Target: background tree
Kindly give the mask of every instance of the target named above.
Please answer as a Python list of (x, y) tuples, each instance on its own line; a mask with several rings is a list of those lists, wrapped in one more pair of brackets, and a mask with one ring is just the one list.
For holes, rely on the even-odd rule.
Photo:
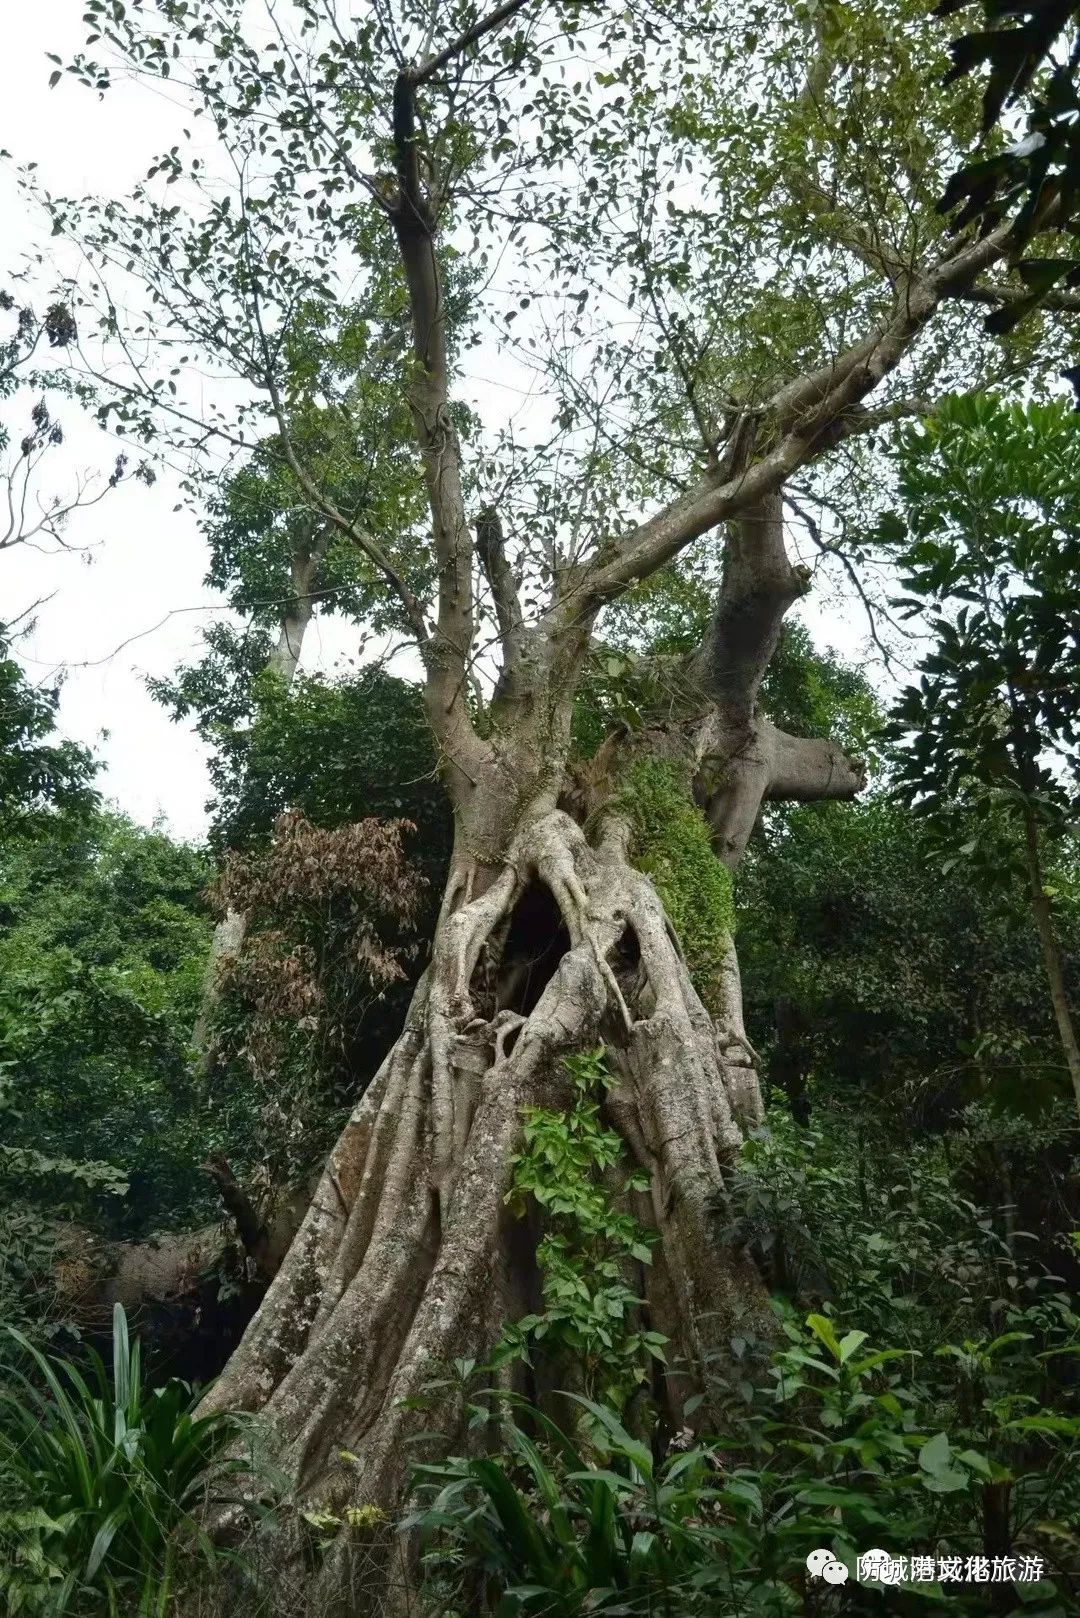
[[(218, 623), (205, 633), (206, 655), (170, 679), (150, 680), (150, 690), (180, 720), (194, 711), (197, 731), (211, 746), (211, 775), (217, 792), (216, 820), (222, 848), (235, 846), (226, 828), (227, 803), (242, 816), (248, 792), (246, 758), (264, 697), (281, 687), (288, 694), (299, 668), (307, 629), (318, 609), (368, 623), (372, 631), (394, 626), (399, 616), (381, 600), (381, 582), (351, 538), (311, 512), (277, 437), (261, 441), (237, 469), (209, 493), (206, 531), (212, 553), (205, 583), (226, 594), (230, 607), (248, 620), (243, 631)], [(404, 447), (405, 410), (400, 383), (400, 341), (372, 351), (368, 337), (373, 325), (378, 332), (379, 302), (400, 303), (400, 290), (384, 277), (374, 276), (367, 303), (330, 315), (322, 304), (298, 312), (291, 323), (286, 348), (290, 446), (296, 446), (337, 505), (379, 532), (390, 522), (404, 544), (418, 514), (421, 492), (416, 466)], [(228, 910), (216, 930), (194, 1036), (203, 1059), (213, 1060), (207, 1037), (225, 958), (239, 954), (244, 938), (243, 917)]]
[(0, 995), (0, 1049), (19, 1123), (9, 1116), (6, 1138), (12, 1148), (70, 1162), (88, 1158), (109, 1164), (128, 1194), (101, 1206), (104, 1233), (131, 1236), (215, 1212), (211, 1192), (200, 1170), (198, 1109), (187, 1071), (188, 1046), (210, 929), (198, 896), (212, 874), (205, 858), (159, 832), (147, 832), (114, 814), (94, 809), (78, 813), (68, 808), (63, 825), (53, 824), (35, 838), (9, 839), (0, 862), (3, 877), (2, 988)]
[(52, 826), (56, 812), (87, 810), (97, 802), (94, 786), (95, 764), (86, 749), (57, 738), (54, 728), (59, 695), (56, 689), (42, 691), (34, 688), (11, 654), (7, 637), (0, 631), (0, 810), (0, 828), (5, 838), (33, 835), (36, 829)]
[[(290, 693), (276, 681), (264, 695), (244, 764), (245, 792), (227, 821), (232, 849), (227, 869), (250, 873), (247, 881), (225, 876), (216, 896), (244, 917), (243, 945), (226, 965), (208, 1036), (216, 1057), (208, 1091), (211, 1108), (227, 1109), (237, 1121), (228, 1157), (266, 1222), (309, 1178), (391, 1047), (426, 961), (452, 845), (452, 826), (418, 689), (370, 667), (351, 680), (299, 675)], [(342, 874), (357, 870), (357, 827), (399, 826), (404, 870), (413, 883), (408, 906), (393, 906), (380, 895), (386, 876), (377, 862), (358, 885), (334, 893), (316, 880), (324, 862), (338, 860)], [(303, 839), (281, 839), (280, 828), (299, 813), (317, 860), (310, 881), (294, 892), (282, 873), (289, 860), (307, 857)], [(371, 954), (358, 946), (359, 926), (376, 929), (393, 971), (374, 972)], [(287, 995), (273, 990), (295, 960), (313, 1003), (297, 1012), (296, 983)], [(315, 833), (331, 834), (324, 847)]]
[(1080, 567), (1075, 489), (1080, 463), (1080, 426), (1064, 404), (1025, 406), (970, 396), (944, 403), (931, 421), (905, 435), (900, 462), (902, 507), (886, 524), (912, 604), (925, 612), (936, 645), (921, 662), (919, 683), (908, 688), (894, 709), (893, 734), (906, 742), (895, 767), (900, 794), (955, 844), (955, 818), (965, 809), (968, 840), (958, 846), (976, 881), (1025, 884), (1037, 930), (1065, 1062), (1080, 1107), (1080, 1050), (1070, 1009), (1066, 969), (1054, 920), (1053, 851), (1073, 843), (1077, 817), (1078, 694), (1074, 674), (1080, 644), (1075, 599)]
[[(482, 1353), (495, 1321), (521, 1314), (531, 1270), (512, 1243), (505, 1210), (524, 1109), (567, 1104), (567, 1060), (603, 1040), (614, 1077), (604, 1112), (650, 1183), (645, 1210), (660, 1232), (643, 1285), (653, 1328), (698, 1358), (725, 1323), (761, 1318), (765, 1296), (751, 1268), (716, 1245), (714, 1208), (743, 1129), (762, 1114), (743, 1026), (723, 873), (737, 867), (765, 802), (853, 797), (864, 767), (831, 738), (791, 735), (763, 712), (763, 683), (786, 614), (810, 582), (785, 549), (783, 486), (924, 406), (941, 389), (997, 368), (960, 299), (1010, 253), (1008, 227), (946, 243), (933, 203), (972, 129), (971, 104), (931, 95), (942, 59), (914, 6), (699, 8), (692, 18), (649, 5), (617, 13), (513, 1), (482, 17), (466, 6), (378, 8), (357, 25), (301, 0), (255, 31), (241, 5), (160, 0), (148, 15), (89, 0), (97, 35), (132, 69), (183, 82), (245, 181), (224, 200), (180, 145), (158, 162), (127, 205), (46, 200), (57, 231), (77, 235), (103, 283), (130, 261), (159, 327), (198, 345), (251, 389), (251, 404), (212, 424), (219, 441), (268, 424), (314, 516), (351, 540), (386, 583), (423, 660), (425, 709), (454, 818), (454, 852), (431, 958), (400, 1037), (335, 1145), (300, 1235), (209, 1403), (262, 1410), (303, 1492), (333, 1488), (342, 1445), (355, 1457), (341, 1483), (353, 1497), (392, 1501), (402, 1488), (407, 1437), (432, 1419), (415, 1401), (433, 1362)], [(333, 292), (374, 241), (407, 290), (411, 353), (402, 373), (429, 510), (423, 555), (341, 507), (289, 417), (288, 337), (295, 310)], [(589, 761), (571, 757), (574, 704), (602, 613), (704, 535), (724, 532), (723, 575), (703, 641), (668, 660), (662, 703), (612, 731)], [(543, 423), (523, 444), (510, 431), (467, 429), (452, 405), (446, 274), (463, 252), (473, 273), (463, 323), (489, 322), (505, 355), (544, 369)], [(632, 864), (647, 843), (650, 870), (677, 874), (684, 855), (703, 874), (710, 845), (712, 981), (694, 983), (656, 882)], [(141, 431), (160, 404), (180, 432), (191, 419), (138, 372), (113, 376), (118, 417)], [(341, 1577), (350, 1549), (343, 1536), (325, 1562), (324, 1589)], [(107, 88), (108, 68), (84, 56), (71, 72)]]

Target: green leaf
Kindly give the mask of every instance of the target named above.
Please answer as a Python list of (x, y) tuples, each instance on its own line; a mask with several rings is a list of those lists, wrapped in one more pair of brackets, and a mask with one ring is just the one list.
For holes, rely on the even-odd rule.
[(925, 1442), (919, 1452), (918, 1463), (924, 1471), (934, 1474), (949, 1466), (951, 1459), (951, 1449), (947, 1433), (940, 1432)]
[(842, 1360), (841, 1346), (833, 1324), (827, 1317), (817, 1314), (810, 1314), (806, 1320), (806, 1324), (823, 1345), (829, 1350), (838, 1361)]
[(868, 1336), (866, 1332), (853, 1330), (847, 1333), (838, 1345), (838, 1355), (841, 1363), (846, 1363), (854, 1352), (867, 1340)]

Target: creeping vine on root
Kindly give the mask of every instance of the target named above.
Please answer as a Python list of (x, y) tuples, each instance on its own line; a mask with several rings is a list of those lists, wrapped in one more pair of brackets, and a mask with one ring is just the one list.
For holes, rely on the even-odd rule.
[(567, 1356), (584, 1371), (584, 1393), (621, 1409), (634, 1392), (649, 1379), (649, 1359), (664, 1360), (665, 1335), (642, 1328), (639, 1315), (644, 1303), (627, 1283), (635, 1265), (651, 1265), (651, 1248), (659, 1237), (618, 1206), (612, 1182), (620, 1180), (624, 1193), (648, 1190), (648, 1177), (640, 1173), (620, 1174), (626, 1150), (619, 1134), (602, 1126), (602, 1097), (615, 1083), (602, 1049), (564, 1060), (572, 1085), (572, 1103), (566, 1110), (532, 1107), (525, 1110), (523, 1150), (513, 1157), (514, 1174), (506, 1201), (520, 1217), (531, 1196), (543, 1211), (544, 1231), (536, 1250), (546, 1309), (505, 1327), (501, 1348), (527, 1358), (536, 1350)]

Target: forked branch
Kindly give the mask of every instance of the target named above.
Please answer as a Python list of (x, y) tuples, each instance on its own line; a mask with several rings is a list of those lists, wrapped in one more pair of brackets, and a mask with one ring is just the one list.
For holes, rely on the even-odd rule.
[(706, 474), (697, 485), (624, 535), (573, 582), (573, 612), (586, 615), (615, 598), (636, 581), (650, 576), (692, 541), (780, 489), (791, 474), (823, 451), (877, 423), (877, 412), (862, 409), (862, 401), (896, 368), (944, 300), (962, 296), (980, 274), (1007, 256), (1011, 243), (1009, 228), (1005, 224), (978, 241), (963, 246), (923, 272), (913, 274), (897, 287), (892, 311), (861, 340), (824, 365), (785, 384), (756, 414), (754, 435), (733, 434), (719, 468)]

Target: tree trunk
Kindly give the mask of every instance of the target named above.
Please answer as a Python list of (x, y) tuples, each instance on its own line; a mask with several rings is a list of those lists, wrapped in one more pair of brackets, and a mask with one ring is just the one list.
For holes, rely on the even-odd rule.
[[(468, 1355), (481, 1363), (513, 1310), (516, 1282), (508, 1252), (512, 1225), (505, 1206), (524, 1107), (559, 1105), (568, 1095), (563, 1059), (604, 1041), (619, 1079), (607, 1108), (632, 1157), (651, 1177), (651, 1219), (661, 1235), (647, 1293), (654, 1325), (672, 1338), (674, 1352), (695, 1356), (737, 1325), (767, 1324), (766, 1298), (757, 1275), (716, 1241), (714, 1206), (745, 1123), (761, 1119), (759, 1086), (746, 1054), (739, 1007), (714, 1022), (696, 992), (655, 890), (628, 862), (617, 822), (595, 847), (568, 815), (555, 808), (520, 826), (498, 873), (459, 858), (450, 878), (431, 965), (415, 994), (406, 1027), (338, 1140), (300, 1233), (240, 1347), (203, 1408), (262, 1410), (271, 1425), (279, 1461), (312, 1503), (340, 1495), (393, 1508), (402, 1500), (412, 1436), (433, 1419), (405, 1405), (451, 1359)], [(532, 960), (535, 971), (524, 979), (513, 956)], [(519, 997), (507, 1001), (502, 990), (516, 981)], [(529, 916), (543, 918), (541, 934), (530, 931)], [(342, 1473), (340, 1451), (356, 1457)]]
[(1038, 840), (1038, 828), (1031, 812), (1025, 814), (1025, 842), (1032, 910), (1042, 950), (1057, 1029), (1071, 1079), (1078, 1111), (1080, 1114), (1080, 1046), (1068, 1001), (1062, 957), (1053, 922), (1051, 900), (1045, 889)]
[[(571, 792), (564, 773), (573, 697), (591, 626), (575, 617), (563, 634), (515, 628), (485, 741), (467, 726), (458, 691), (432, 653), (428, 708), (446, 738), (446, 781), (456, 814), (457, 841), (429, 967), (417, 988), (403, 1033), (354, 1111), (333, 1152), (301, 1229), (250, 1327), (203, 1408), (261, 1411), (276, 1458), (309, 1508), (374, 1503), (393, 1516), (403, 1501), (417, 1433), (435, 1428), (456, 1440), (452, 1405), (417, 1409), (417, 1395), (454, 1358), (486, 1359), (505, 1322), (524, 1312), (529, 1263), (506, 1203), (525, 1107), (567, 1105), (571, 1088), (564, 1061), (603, 1042), (617, 1083), (604, 1100), (607, 1118), (650, 1181), (648, 1220), (660, 1234), (643, 1288), (651, 1326), (669, 1337), (671, 1357), (694, 1363), (738, 1329), (772, 1330), (765, 1289), (754, 1267), (718, 1241), (726, 1170), (741, 1144), (743, 1127), (762, 1120), (760, 1090), (743, 1024), (737, 958), (730, 942), (703, 1005), (655, 886), (629, 859), (632, 832), (620, 783), (642, 755), (675, 763), (701, 806), (717, 855), (733, 868), (766, 796), (852, 796), (863, 783), (862, 767), (830, 743), (796, 740), (775, 729), (757, 709), (757, 691), (785, 610), (805, 588), (804, 576), (786, 562), (779, 496), (764, 501), (735, 536), (710, 646), (682, 670), (685, 706), (656, 729), (608, 742)], [(354, 1577), (350, 1536), (343, 1531), (311, 1592), (312, 1610), (328, 1611)], [(370, 1587), (340, 1611), (379, 1611)]]

